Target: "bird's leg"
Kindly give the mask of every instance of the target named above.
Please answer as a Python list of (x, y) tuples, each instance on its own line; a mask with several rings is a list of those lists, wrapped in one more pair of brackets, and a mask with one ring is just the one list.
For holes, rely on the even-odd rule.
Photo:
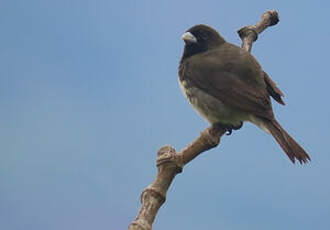
[(227, 124), (217, 123), (213, 125), (225, 128), (226, 132), (226, 135), (229, 135), (227, 136), (231, 135), (233, 130), (238, 130), (242, 128), (243, 124), (242, 120), (239, 125), (235, 126), (230, 124)]
[(229, 136), (232, 134), (232, 128), (227, 128), (226, 131), (226, 135)]
[(238, 130), (242, 128), (243, 124), (242, 120), (241, 122), (240, 120), (240, 124), (236, 126), (232, 126), (234, 127), (231, 129), (235, 130)]

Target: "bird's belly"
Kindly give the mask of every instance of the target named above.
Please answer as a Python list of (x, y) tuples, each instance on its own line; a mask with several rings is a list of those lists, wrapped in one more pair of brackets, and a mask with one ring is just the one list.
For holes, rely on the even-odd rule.
[(240, 112), (226, 105), (221, 101), (216, 98), (193, 86), (186, 80), (179, 80), (180, 86), (185, 96), (197, 112), (211, 124), (217, 123), (228, 124), (236, 126), (240, 125), (241, 121), (247, 120), (247, 116), (244, 112)]

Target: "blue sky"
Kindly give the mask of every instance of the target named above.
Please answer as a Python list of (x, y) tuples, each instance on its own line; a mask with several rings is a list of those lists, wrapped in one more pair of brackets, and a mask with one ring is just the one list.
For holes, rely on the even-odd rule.
[(330, 30), (329, 1), (277, 1), (272, 3), (265, 1), (118, 1), (11, 0), (3, 2), (0, 11), (0, 229), (9, 230), (50, 230), (125, 229), (135, 217), (140, 206), (139, 197), (142, 190), (151, 183), (156, 173), (155, 161), (157, 150), (167, 143), (179, 150), (196, 138), (208, 124), (194, 112), (180, 91), (177, 81), (177, 69), (183, 46), (179, 36), (192, 25), (203, 23), (213, 26), (230, 42), (241, 45), (236, 31), (243, 26), (257, 22), (264, 10), (277, 9), (281, 19), (280, 23), (261, 34), (252, 51), (267, 73), (274, 79), (285, 94), (286, 107), (272, 103), (278, 120), (310, 154), (312, 161), (309, 165), (293, 165), (272, 138), (251, 124), (245, 124), (241, 130), (223, 138), (220, 146), (198, 157), (177, 176), (168, 193), (167, 201), (159, 211), (153, 229), (225, 229), (229, 230), (248, 229), (328, 229), (330, 225), (330, 159), (329, 136), (330, 121), (329, 94), (329, 49)]

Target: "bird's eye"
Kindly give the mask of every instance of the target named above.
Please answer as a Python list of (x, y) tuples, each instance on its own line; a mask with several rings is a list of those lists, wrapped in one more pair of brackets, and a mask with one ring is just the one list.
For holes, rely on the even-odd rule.
[(202, 40), (207, 40), (208, 39), (208, 35), (205, 31), (201, 30), (199, 32), (200, 38), (204, 39)]

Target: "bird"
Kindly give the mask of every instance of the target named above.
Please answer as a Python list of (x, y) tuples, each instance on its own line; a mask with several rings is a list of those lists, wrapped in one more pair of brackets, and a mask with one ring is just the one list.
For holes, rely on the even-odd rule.
[(184, 42), (184, 48), (178, 69), (179, 83), (184, 95), (198, 114), (208, 121), (212, 125), (219, 125), (225, 129), (228, 135), (232, 134), (232, 130), (237, 130), (241, 128), (244, 122), (251, 122), (266, 132), (272, 135), (276, 141), (287, 155), (293, 164), (298, 160), (300, 164), (307, 163), (311, 160), (309, 156), (306, 152), (285, 130), (275, 118), (273, 111), (270, 97), (282, 105), (286, 103), (281, 99), (284, 95), (271, 78), (263, 70), (261, 66), (253, 55), (239, 47), (226, 41), (217, 31), (208, 25), (198, 24), (187, 30), (181, 37)]

